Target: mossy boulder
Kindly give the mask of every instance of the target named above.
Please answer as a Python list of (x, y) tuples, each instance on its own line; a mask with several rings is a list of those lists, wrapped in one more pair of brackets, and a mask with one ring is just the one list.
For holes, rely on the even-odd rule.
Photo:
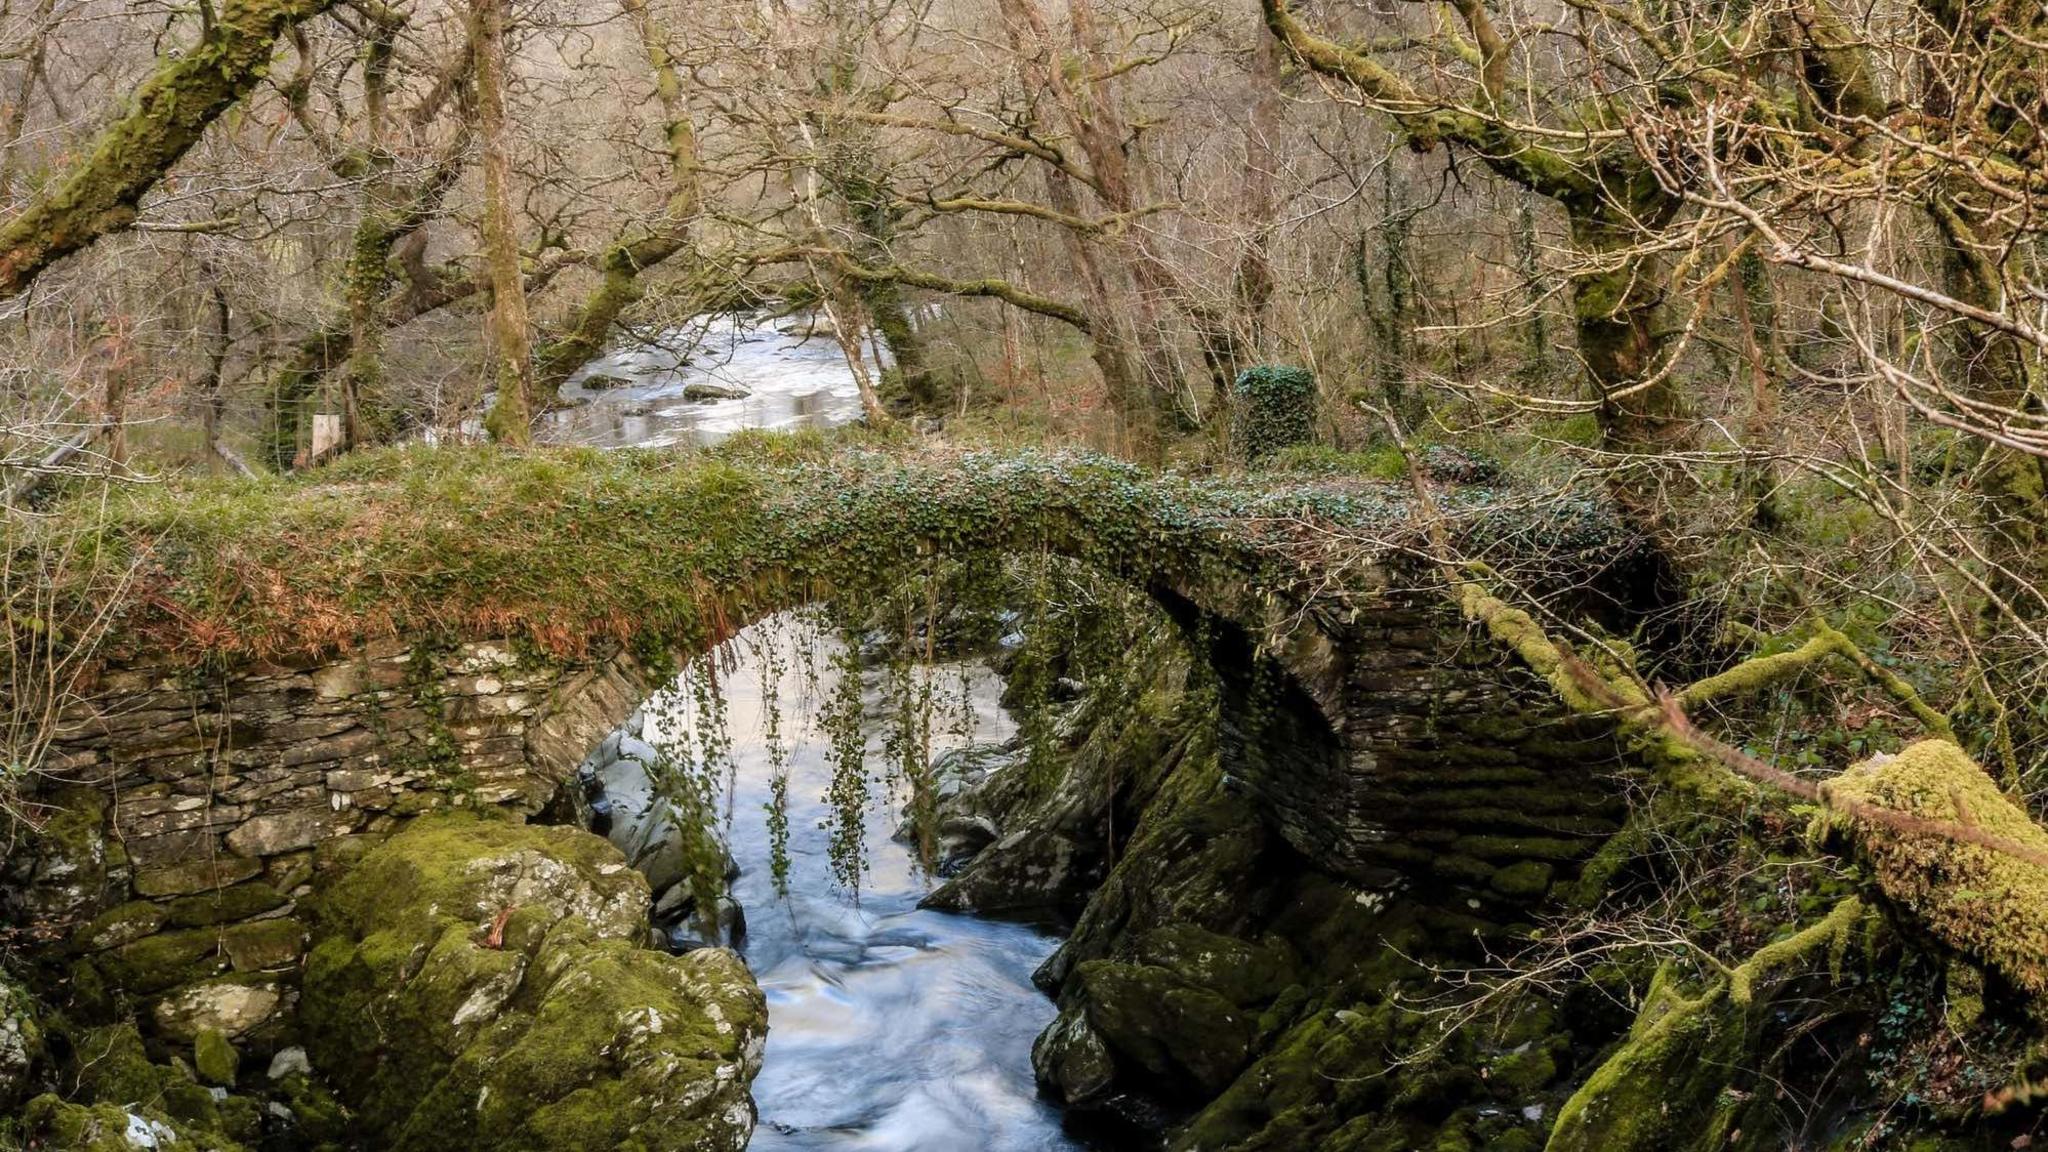
[(27, 1146), (48, 1152), (134, 1152), (151, 1149), (177, 1149), (198, 1152), (240, 1152), (242, 1146), (216, 1134), (197, 1132), (154, 1109), (105, 1103), (89, 1105), (67, 1102), (51, 1094), (31, 1100), (21, 1115), (21, 1136)]
[(170, 1129), (178, 1142), (163, 1142), (165, 1147), (231, 1150), (255, 1141), (260, 1135), (261, 1113), (257, 1102), (245, 1096), (219, 1095), (201, 1083), (185, 1062), (153, 1063), (136, 1026), (126, 1023), (78, 1031), (69, 1035), (69, 1060), (60, 1079), (77, 1087), (73, 1101), (45, 1097), (29, 1105), (32, 1113), (40, 1106), (46, 1117), (44, 1130), (59, 1148), (93, 1148), (107, 1124), (107, 1108), (136, 1118), (136, 1132)]
[(374, 849), (312, 900), (314, 945), (307, 959), (301, 1021), (312, 1060), (354, 1112), (356, 1136), (391, 1149), (743, 1149), (752, 1131), (753, 1111), (748, 1089), (758, 1068), (766, 1021), (764, 1000), (739, 958), (719, 948), (672, 956), (646, 949), (648, 886), (609, 842), (581, 830), (524, 826), (456, 816), (424, 817)]
[[(1079, 966), (1062, 997), (1062, 1019), (1047, 1034), (1046, 1050), (1034, 1058), (1041, 1073), (1073, 1067), (1077, 1047), (1097, 1043), (1112, 1054), (1121, 1077), (1162, 1097), (1201, 1101), (1221, 1092), (1250, 1059), (1257, 1032), (1257, 1014), (1235, 1005), (1214, 991), (1187, 982), (1170, 971), (1152, 965), (1091, 960)], [(1079, 1102), (1078, 1086), (1042, 1079), (1043, 1088), (1070, 1102)]]

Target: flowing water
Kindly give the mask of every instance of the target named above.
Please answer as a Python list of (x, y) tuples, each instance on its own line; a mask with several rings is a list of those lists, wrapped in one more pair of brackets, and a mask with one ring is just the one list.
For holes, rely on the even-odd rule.
[[(609, 447), (715, 443), (744, 428), (790, 429), (831, 427), (852, 422), (862, 414), (859, 391), (838, 343), (827, 334), (816, 334), (813, 320), (707, 316), (686, 327), (666, 332), (654, 341), (617, 350), (583, 366), (564, 384), (560, 395), (571, 406), (548, 414), (540, 433), (544, 440)], [(712, 390), (735, 394), (721, 399), (693, 399)]]
[[(733, 642), (740, 664), (720, 676), (734, 763), (726, 840), (740, 873), (732, 888), (748, 919), (743, 954), (768, 998), (770, 1027), (762, 1071), (753, 1088), (761, 1118), (750, 1148), (755, 1152), (961, 1152), (1036, 1152), (1083, 1147), (1062, 1132), (1060, 1111), (1036, 1096), (1029, 1056), (1032, 1040), (1055, 1016), (1053, 1004), (1031, 984), (1030, 973), (1058, 945), (1057, 936), (1033, 926), (918, 909), (916, 904), (931, 884), (906, 846), (894, 840), (903, 798), (878, 786), (866, 814), (869, 865), (857, 901), (835, 882), (828, 852), (828, 741), (810, 720), (834, 685), (830, 642), (785, 619), (751, 629)], [(752, 648), (766, 629), (774, 629), (784, 652), (795, 642), (812, 646), (813, 683), (794, 661), (777, 694), (788, 755), (789, 896), (775, 894), (766, 815), (773, 769), (766, 738), (762, 662)], [(983, 665), (935, 668), (944, 712), (959, 714), (961, 700), (971, 709), (971, 739), (1005, 739), (1015, 728), (996, 702), (1001, 684)], [(625, 759), (601, 769), (616, 814), (611, 836), (634, 856), (643, 856), (645, 813), (651, 808), (644, 776)], [(622, 744), (630, 755), (638, 738), (661, 748), (674, 730), (690, 728), (691, 708), (655, 700)], [(870, 768), (883, 763), (880, 669), (863, 675)], [(964, 741), (968, 726), (942, 715), (933, 732), (934, 755)]]

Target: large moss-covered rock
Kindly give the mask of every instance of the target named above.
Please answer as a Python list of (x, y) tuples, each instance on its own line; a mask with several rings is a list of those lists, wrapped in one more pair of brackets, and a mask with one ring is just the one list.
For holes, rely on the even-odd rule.
[(764, 1000), (737, 956), (714, 948), (674, 957), (646, 949), (648, 888), (610, 843), (580, 830), (523, 826), (456, 817), (428, 817), (380, 845), (314, 900), (314, 945), (307, 961), (301, 1019), (313, 1065), (331, 1079), (354, 1110), (360, 1136), (392, 1149), (742, 1149), (751, 1133), (753, 1111), (748, 1089), (758, 1067), (765, 1026)]
[(1166, 969), (1144, 964), (1092, 961), (1080, 965), (1061, 1000), (1067, 1027), (1051, 1030), (1052, 1050), (1034, 1054), (1043, 1085), (1071, 1102), (1082, 1102), (1073, 1091), (1080, 1087), (1046, 1079), (1055, 1058), (1062, 1072), (1073, 1059), (1059, 1039), (1082, 1036), (1070, 1018), (1078, 1016), (1133, 1080), (1163, 1096), (1205, 1100), (1224, 1088), (1249, 1059), (1257, 1030), (1257, 1018), (1210, 989), (1184, 981)]

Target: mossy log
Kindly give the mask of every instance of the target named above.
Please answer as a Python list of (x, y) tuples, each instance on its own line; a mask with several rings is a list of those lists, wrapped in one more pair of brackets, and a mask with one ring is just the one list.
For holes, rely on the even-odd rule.
[[(1574, 712), (1611, 715), (1663, 781), (1701, 804), (1739, 806), (1757, 795), (1759, 783), (1821, 805), (1830, 824), (1857, 856), (1870, 864), (1880, 892), (1946, 946), (2002, 975), (2031, 998), (2038, 1012), (2048, 1012), (2048, 833), (2018, 804), (2001, 792), (1985, 770), (1949, 739), (1922, 740), (1895, 756), (1875, 755), (1819, 787), (1747, 758), (1693, 731), (1675, 707), (1661, 704), (1629, 676), (1594, 668), (1557, 644), (1530, 614), (1495, 597), (1475, 580), (1458, 585), (1463, 612), (1540, 674)], [(1673, 695), (1674, 702), (1754, 689), (1807, 662), (1777, 656), (1760, 658)], [(1825, 630), (1801, 652), (1845, 654), (1859, 667), (1867, 663), (1844, 638)], [(1896, 696), (1904, 686), (1896, 677), (1880, 676), (1879, 683)]]
[[(1827, 783), (1824, 790), (1832, 805), (1829, 822), (1852, 841), (1856, 855), (1868, 864), (1880, 890), (1946, 945), (1996, 971), (2031, 997), (2039, 1012), (2048, 1011), (2048, 865), (2048, 833), (1999, 789), (1981, 767), (1952, 743), (1931, 740), (1916, 743), (1896, 755), (1872, 756)], [(1983, 841), (2005, 842), (2031, 850), (2028, 855), (2015, 854), (2003, 844), (1956, 838), (1948, 829), (1956, 824), (1984, 833)], [(1927, 822), (1922, 830), (1880, 819), (1884, 811)]]

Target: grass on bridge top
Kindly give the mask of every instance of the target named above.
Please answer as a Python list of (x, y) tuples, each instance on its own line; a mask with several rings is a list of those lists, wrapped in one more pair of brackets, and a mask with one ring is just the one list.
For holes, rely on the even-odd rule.
[[(579, 654), (592, 640), (696, 642), (769, 596), (800, 602), (817, 590), (883, 590), (937, 554), (1054, 550), (1141, 581), (1229, 575), (1280, 586), (1355, 558), (1418, 545), (1405, 488), (1378, 479), (1272, 472), (1209, 479), (1157, 472), (1098, 455), (925, 446), (897, 435), (845, 431), (833, 435), (748, 433), (712, 450), (397, 448), (360, 453), (303, 476), (255, 480), (184, 478), (71, 497), (31, 528), (10, 527), (15, 569), (38, 565), (60, 634), (85, 635), (102, 609), (109, 653), (192, 662), (212, 657), (287, 658), (331, 653), (386, 639), (515, 638), (557, 655)], [(1543, 551), (1610, 547), (1619, 532), (1598, 502), (1528, 504), (1491, 489), (1453, 489), (1445, 495), (1469, 538), (1514, 538)]]

